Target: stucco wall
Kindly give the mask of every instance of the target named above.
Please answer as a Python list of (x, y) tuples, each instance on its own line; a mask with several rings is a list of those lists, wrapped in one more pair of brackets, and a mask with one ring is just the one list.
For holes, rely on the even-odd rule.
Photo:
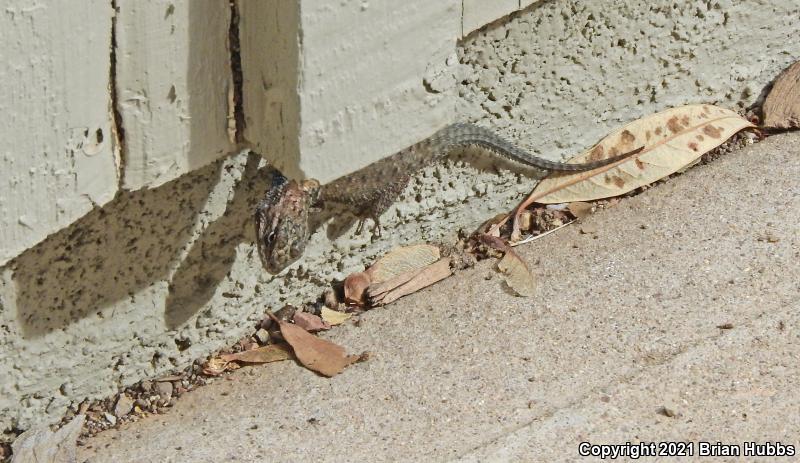
[[(262, 157), (239, 152), (149, 189), (111, 193), (103, 207), (82, 212), (83, 217), (39, 242), (0, 268), (0, 371), (6, 372), (0, 380), (0, 429), (57, 420), (66, 407), (87, 398), (112, 395), (117, 387), (166, 372), (241, 337), (263, 311), (316, 296), (325, 282), (361, 268), (370, 258), (395, 245), (419, 240), (452, 239), (460, 227), (469, 231), (486, 217), (507, 209), (533, 185), (532, 172), (497, 172), (494, 165), (509, 166), (478, 159), (475, 151), (423, 171), (383, 220), (383, 238), (371, 243), (368, 234), (354, 237), (345, 217), (316, 231), (304, 259), (274, 278), (262, 270), (253, 245), (251, 210), (269, 182), (271, 171)], [(424, 113), (425, 85), (436, 79), (441, 94), (452, 95), (452, 118), (473, 120), (493, 128), (546, 157), (556, 159), (590, 145), (614, 126), (671, 105), (702, 101), (732, 107), (750, 105), (761, 90), (783, 67), (800, 57), (800, 43), (785, 38), (798, 35), (800, 8), (795, 0), (696, 3), (692, 1), (552, 1), (535, 4), (453, 44), (454, 60), (437, 61), (448, 73), (418, 78), (407, 107)], [(331, 131), (329, 141), (338, 151), (360, 142), (359, 153), (389, 153), (401, 132), (382, 131), (378, 116), (368, 107), (355, 107), (371, 136), (352, 135), (345, 144)], [(312, 109), (325, 75), (297, 88), (310, 93), (297, 96)], [(338, 101), (363, 98), (360, 85), (340, 85)], [(306, 121), (308, 128), (345, 109), (333, 106)], [(301, 72), (314, 70), (312, 58), (326, 42), (321, 32)], [(324, 15), (308, 12), (303, 27), (323, 29)], [(263, 141), (259, 148), (267, 159), (276, 159), (277, 146)], [(211, 144), (196, 156), (213, 160), (220, 145)], [(380, 51), (404, 47), (401, 36)], [(408, 126), (426, 128), (427, 113)], [(16, 163), (19, 154), (5, 148), (4, 156)], [(455, 20), (451, 37), (457, 37), (464, 25)], [(312, 172), (296, 161), (297, 174)], [(259, 124), (276, 123), (262, 113)], [(423, 135), (412, 131), (406, 145)], [(4, 204), (24, 199), (7, 195)], [(378, 52), (368, 48), (348, 56)], [(329, 70), (346, 76), (347, 68)], [(302, 133), (303, 121), (298, 121), (296, 135)], [(6, 106), (17, 100), (3, 96)]]

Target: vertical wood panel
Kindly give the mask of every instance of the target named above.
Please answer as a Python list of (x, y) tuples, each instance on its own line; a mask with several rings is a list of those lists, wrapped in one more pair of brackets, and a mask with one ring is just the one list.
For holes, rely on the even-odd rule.
[(0, 150), (0, 265), (42, 240), (49, 234), (75, 221), (93, 208), (112, 199), (118, 188), (116, 148), (113, 139), (109, 89), (112, 12), (110, 1), (85, 0), (80, 7), (64, 2), (13, 1), (6, 1), (0, 14), (0, 83), (0, 112), (3, 116)]
[(228, 132), (232, 81), (228, 36), (230, 21), (230, 8), (227, 1), (213, 0), (119, 0), (117, 26), (117, 88), (120, 112), (125, 133), (125, 159), (123, 185), (125, 189), (155, 187), (228, 154), (234, 148)]
[[(273, 0), (260, 2), (242, 1), (242, 50), (244, 81), (244, 105), (247, 121), (246, 139), (288, 176), (317, 178), (324, 182), (352, 172), (422, 139), (452, 120), (455, 110), (454, 79), (456, 40), (460, 32), (461, 0), (432, 1), (424, 0), (357, 2), (332, 2), (325, 0), (303, 0), (296, 2)], [(426, 87), (426, 81), (435, 81), (434, 88)]]
[(463, 0), (462, 34), (466, 35), (473, 31), (478, 29), (487, 24), (511, 13), (519, 9), (523, 0), (494, 0), (490, 1), (480, 0)]

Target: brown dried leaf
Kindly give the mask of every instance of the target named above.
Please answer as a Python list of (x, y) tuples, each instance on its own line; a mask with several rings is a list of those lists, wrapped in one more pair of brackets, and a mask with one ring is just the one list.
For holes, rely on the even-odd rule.
[(499, 228), (498, 224), (504, 223), (506, 219), (507, 215), (501, 213), (486, 221), (478, 227), (476, 233), (499, 237)]
[(354, 304), (362, 307), (366, 302), (366, 291), (371, 282), (371, 279), (369, 274), (365, 272), (358, 272), (348, 275), (344, 282), (344, 294), (345, 302), (349, 304)]
[(372, 284), (383, 282), (388, 280), (398, 275), (403, 274), (426, 266), (438, 261), (440, 257), (440, 249), (436, 246), (425, 244), (420, 244), (395, 248), (376, 261), (366, 272), (370, 276)]
[(698, 104), (674, 108), (637, 120), (610, 134), (588, 151), (571, 159), (569, 163), (579, 163), (604, 159), (644, 146), (640, 152), (616, 163), (586, 172), (552, 174), (539, 183), (524, 204), (537, 203), (560, 203), (593, 200), (621, 195), (669, 175), (698, 159), (703, 154), (720, 145), (736, 132), (754, 125), (733, 111), (707, 104)]
[(424, 271), (426, 267), (412, 269), (404, 273), (399, 274), (387, 280), (377, 283), (371, 284), (367, 290), (367, 294), (369, 298), (373, 298), (376, 293), (384, 293), (390, 290), (398, 287), (410, 281)]
[(350, 364), (358, 360), (359, 356), (351, 355), (347, 356), (344, 348), (334, 343), (317, 337), (309, 333), (302, 328), (293, 324), (273, 319), (279, 324), (282, 335), (292, 347), (297, 358), (304, 366), (325, 376), (331, 377), (337, 374)]
[(321, 315), (322, 319), (331, 325), (334, 326), (338, 325), (351, 318), (352, 314), (332, 310), (324, 306), (321, 310)]
[(242, 352), (230, 354), (224, 354), (219, 356), (219, 360), (226, 363), (231, 362), (255, 363), (259, 364), (287, 360), (292, 358), (292, 352), (290, 348), (287, 344), (274, 344)]
[(506, 282), (510, 288), (514, 290), (519, 295), (525, 297), (532, 297), (535, 293), (535, 280), (527, 265), (524, 260), (509, 247), (505, 251), (505, 255), (498, 263), (498, 269), (504, 274)]
[(326, 322), (316, 315), (304, 312), (295, 312), (293, 319), (294, 323), (307, 331), (312, 332), (316, 331), (327, 330), (331, 328), (331, 325)]
[(771, 90), (766, 98), (762, 108), (764, 119), (763, 125), (769, 128), (786, 129), (800, 127), (800, 60), (787, 68), (777, 77)]
[(202, 368), (203, 374), (210, 376), (218, 376), (227, 371), (237, 369), (238, 365), (224, 360), (219, 357), (214, 357), (205, 362)]
[[(373, 285), (368, 289), (368, 293), (370, 300), (374, 305), (383, 304), (388, 304), (398, 299), (403, 296), (410, 294), (450, 276), (453, 273), (450, 265), (450, 258), (443, 258), (438, 261), (422, 269), (409, 272), (407, 274), (399, 275), (393, 279), (377, 285)], [(394, 283), (398, 281), (403, 281), (399, 284)], [(409, 275), (413, 275), (409, 278), (405, 278)]]

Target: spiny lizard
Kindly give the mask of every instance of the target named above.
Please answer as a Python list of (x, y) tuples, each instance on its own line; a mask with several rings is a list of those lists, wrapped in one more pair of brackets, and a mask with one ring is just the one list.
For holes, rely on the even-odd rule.
[(310, 233), (309, 214), (312, 207), (328, 202), (344, 204), (360, 219), (357, 232), (361, 230), (365, 219), (370, 218), (376, 223), (373, 233), (380, 233), (379, 216), (393, 204), (400, 193), (404, 190), (413, 174), (422, 168), (444, 157), (456, 148), (476, 146), (525, 165), (547, 170), (578, 172), (589, 170), (613, 163), (641, 150), (639, 149), (598, 161), (578, 164), (560, 163), (539, 158), (512, 144), (488, 129), (467, 123), (456, 123), (443, 128), (432, 136), (406, 149), (373, 164), (366, 168), (322, 185), (316, 180), (291, 181), (280, 175), (276, 176), (264, 199), (257, 206), (255, 212), (256, 239), (260, 257), (265, 268), (275, 275), (303, 255)]

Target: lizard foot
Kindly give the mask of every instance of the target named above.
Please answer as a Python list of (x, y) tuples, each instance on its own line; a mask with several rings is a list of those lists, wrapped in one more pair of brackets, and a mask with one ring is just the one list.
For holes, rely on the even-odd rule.
[[(372, 235), (372, 239), (374, 240), (381, 237), (381, 227), (379, 219), (376, 217), (371, 217), (374, 224), (371, 231)], [(355, 232), (359, 236), (363, 231), (365, 222), (369, 218), (360, 218), (357, 223), (357, 226)]]

